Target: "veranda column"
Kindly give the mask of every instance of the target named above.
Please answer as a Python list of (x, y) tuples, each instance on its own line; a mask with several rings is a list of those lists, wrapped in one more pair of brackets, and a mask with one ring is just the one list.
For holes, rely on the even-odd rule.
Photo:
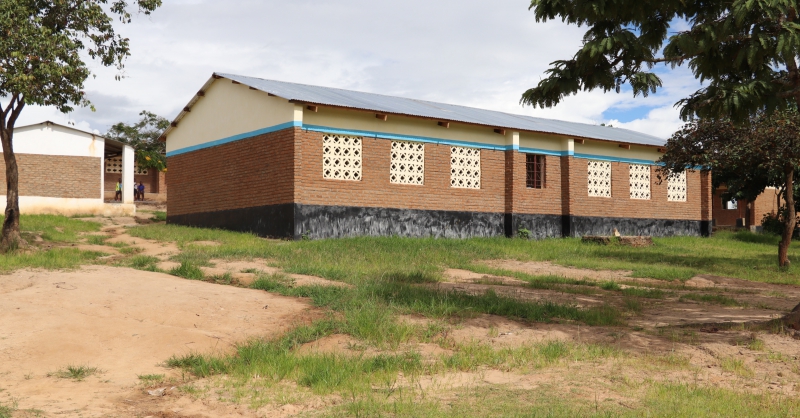
[(122, 203), (129, 204), (134, 203), (134, 193), (133, 189), (134, 185), (134, 151), (132, 147), (128, 146), (124, 146), (122, 152)]

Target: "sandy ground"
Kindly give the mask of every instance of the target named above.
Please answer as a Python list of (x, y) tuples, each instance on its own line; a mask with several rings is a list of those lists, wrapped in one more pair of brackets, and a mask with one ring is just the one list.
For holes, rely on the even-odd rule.
[[(195, 380), (163, 365), (165, 359), (189, 353), (230, 352), (235, 344), (253, 337), (273, 337), (299, 323), (305, 323), (323, 315), (302, 299), (288, 298), (240, 287), (255, 280), (255, 271), (270, 274), (285, 274), (268, 260), (209, 260), (211, 267), (202, 267), (206, 276), (232, 275), (234, 287), (123, 268), (96, 266), (63, 272), (21, 270), (0, 279), (0, 405), (17, 404), (17, 417), (39, 416), (114, 417), (286, 417), (322, 410), (343, 401), (336, 396), (302, 396), (254, 410), (247, 405), (221, 401), (218, 379)], [(552, 340), (610, 345), (634, 354), (642, 361), (632, 366), (613, 359), (564, 367), (556, 366), (532, 373), (487, 369), (465, 373), (449, 373), (417, 378), (413, 382), (401, 375), (395, 384), (427, 391), (444, 400), (463, 388), (493, 384), (525, 390), (554, 388), (572, 393), (590, 393), (625, 405), (632, 401), (611, 389), (621, 377), (635, 383), (663, 379), (755, 391), (769, 391), (794, 396), (800, 392), (800, 342), (789, 335), (757, 334), (764, 347), (755, 352), (746, 345), (755, 335), (745, 328), (724, 325), (760, 322), (783, 315), (800, 299), (800, 288), (751, 282), (716, 276), (698, 276), (684, 283), (630, 277), (630, 272), (578, 269), (541, 262), (494, 260), (484, 263), (505, 270), (593, 281), (616, 281), (620, 287), (660, 288), (670, 295), (662, 299), (640, 299), (641, 310), (626, 317), (628, 327), (595, 327), (566, 323), (528, 323), (490, 315), (478, 315), (448, 322), (442, 343), (406, 344), (391, 351), (414, 350), (430, 361), (452, 353), (456, 344), (481, 343), (503, 349)], [(628, 313), (622, 293), (591, 287), (583, 293), (557, 289), (535, 289), (520, 279), (447, 269), (442, 283), (431, 284), (441, 290), (479, 294), (490, 290), (513, 298), (571, 304), (586, 308), (610, 304)], [(146, 223), (151, 214), (142, 212), (135, 217), (87, 219), (103, 223), (101, 234), (112, 236), (108, 243), (124, 243), (160, 260), (159, 268), (168, 270), (179, 265), (169, 259), (180, 252), (178, 246), (129, 236), (127, 228)], [(298, 353), (343, 353), (362, 356), (385, 353), (350, 336), (335, 334), (302, 346)], [(745, 306), (724, 306), (679, 299), (688, 293), (723, 294), (740, 302)], [(101, 371), (79, 382), (51, 375), (69, 365), (96, 367)], [(157, 397), (150, 394), (137, 376), (160, 373), (172, 380)], [(656, 372), (647, 365), (674, 354), (686, 360), (690, 366)], [(349, 285), (312, 276), (286, 274), (297, 285)], [(730, 358), (740, 362), (754, 374), (745, 379), (720, 366)], [(110, 261), (123, 256), (115, 247), (80, 244), (78, 248), (109, 253)], [(200, 397), (172, 388), (188, 381), (195, 386), (210, 388)], [(419, 316), (401, 316), (401, 320), (421, 325), (434, 321)], [(201, 241), (189, 245), (215, 246), (218, 242)], [(286, 391), (299, 392), (287, 381)]]
[[(0, 403), (16, 399), (20, 409), (38, 409), (54, 416), (79, 416), (88, 417), (115, 416), (125, 410), (124, 400), (138, 393), (133, 389), (139, 382), (137, 375), (174, 373), (160, 365), (171, 356), (195, 352), (230, 351), (234, 344), (255, 336), (275, 335), (311, 314), (309, 306), (300, 299), (282, 297), (259, 291), (187, 280), (167, 275), (122, 268), (94, 266), (70, 272), (18, 271), (0, 281)], [(47, 376), (68, 365), (82, 365), (99, 368), (102, 372), (79, 382)]]

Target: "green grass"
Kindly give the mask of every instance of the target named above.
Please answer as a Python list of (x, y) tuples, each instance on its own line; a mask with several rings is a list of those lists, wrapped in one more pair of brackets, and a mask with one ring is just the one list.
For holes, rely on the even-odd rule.
[[(434, 280), (440, 278), (443, 267), (460, 268), (488, 274), (499, 274), (503, 271), (475, 263), (479, 260), (494, 259), (512, 259), (524, 261), (548, 261), (581, 268), (631, 270), (634, 277), (647, 277), (665, 280), (686, 280), (698, 274), (713, 274), (771, 283), (800, 284), (800, 268), (792, 267), (786, 272), (776, 265), (777, 249), (772, 239), (745, 232), (734, 233), (720, 232), (709, 238), (687, 237), (655, 238), (653, 247), (605, 246), (583, 244), (579, 239), (550, 239), (535, 241), (499, 238), (450, 239), (379, 237), (364, 237), (329, 240), (282, 242), (264, 240), (252, 235), (226, 231), (156, 224), (130, 229), (131, 235), (149, 239), (177, 242), (185, 250), (177, 259), (197, 263), (210, 258), (269, 258), (290, 273), (315, 275), (356, 284), (362, 280), (387, 274), (415, 275)], [(206, 247), (185, 245), (200, 240), (221, 242), (220, 246)], [(790, 258), (800, 255), (795, 243), (790, 250)]]
[(745, 306), (742, 303), (732, 298), (719, 294), (702, 294), (688, 293), (690, 294), (685, 294), (680, 297), (680, 301), (686, 301), (688, 300), (705, 303), (716, 304), (726, 306)]
[(51, 376), (63, 379), (69, 379), (79, 381), (81, 381), (90, 376), (101, 372), (97, 367), (69, 365), (53, 373), (49, 373), (48, 376)]
[(12, 415), (16, 410), (17, 409), (15, 405), (9, 406), (1, 404), (0, 405), (0, 418), (12, 418)]
[(106, 235), (89, 235), (88, 237), (87, 235), (87, 240), (88, 244), (95, 245), (106, 245), (106, 239), (107, 241), (110, 237)]
[(137, 255), (126, 260), (125, 265), (136, 269), (155, 272), (160, 271), (157, 266), (160, 261), (158, 258), (150, 256)]
[(800, 401), (793, 397), (767, 394), (756, 395), (720, 388), (705, 388), (684, 384), (656, 384), (649, 386), (643, 395), (641, 401), (633, 404), (608, 398), (598, 398), (591, 393), (562, 393), (547, 384), (536, 390), (520, 390), (499, 386), (488, 386), (458, 391), (448, 398), (446, 404), (407, 389), (391, 397), (379, 392), (357, 400), (350, 400), (322, 415), (327, 417), (376, 416), (408, 416), (434, 418), (471, 418), (494, 416), (528, 418), (617, 417), (624, 418), (657, 417), (692, 418), (750, 417), (759, 418), (796, 416), (800, 410)]
[(165, 379), (165, 374), (145, 374), (143, 375), (137, 375), (138, 379), (146, 386), (156, 385), (162, 383)]
[[(100, 223), (84, 221), (63, 216), (51, 215), (22, 215), (20, 218), (20, 228), (21, 232), (41, 234), (41, 236), (45, 241), (54, 242), (76, 242), (79, 238), (79, 233), (86, 232), (98, 232), (101, 227)], [(0, 223), (5, 218), (0, 215)]]
[(754, 376), (754, 372), (740, 359), (732, 358), (721, 358), (720, 361), (720, 366), (723, 370), (737, 375), (743, 377), (749, 378)]
[(0, 255), (0, 272), (5, 273), (25, 268), (38, 268), (51, 270), (62, 269), (72, 269), (77, 268), (84, 264), (90, 264), (95, 262), (98, 258), (108, 254), (99, 252), (89, 251), (83, 251), (73, 248), (55, 248), (47, 251), (27, 252), (14, 252), (7, 254)]
[(169, 275), (170, 274), (188, 279), (197, 280), (201, 280), (205, 278), (203, 271), (198, 267), (189, 262), (182, 262), (179, 266), (174, 268), (169, 271)]
[(161, 222), (166, 221), (167, 217), (167, 213), (163, 211), (155, 211), (152, 219), (155, 221), (157, 221)]
[(504, 316), (532, 322), (548, 322), (556, 320), (568, 320), (582, 322), (588, 325), (599, 325), (610, 326), (623, 324), (622, 313), (610, 306), (596, 307), (585, 309), (548, 302), (539, 302), (525, 301), (498, 295), (491, 290), (483, 294), (473, 295), (457, 292), (442, 291), (418, 284), (422, 278), (414, 276), (410, 277), (396, 276), (365, 282), (353, 289), (325, 286), (313, 286), (293, 287), (282, 275), (260, 276), (253, 284), (253, 288), (276, 292), (288, 296), (311, 297), (318, 306), (327, 306), (335, 310), (345, 310), (355, 306), (364, 306), (369, 303), (380, 305), (382, 310), (405, 314), (418, 314), (434, 318), (467, 317), (477, 314), (486, 314)]

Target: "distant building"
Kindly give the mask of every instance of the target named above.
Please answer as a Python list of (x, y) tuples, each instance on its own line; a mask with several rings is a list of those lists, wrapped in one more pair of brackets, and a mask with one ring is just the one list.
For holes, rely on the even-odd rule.
[(167, 223), (249, 231), (262, 235), (297, 239), (373, 235), (425, 236), (444, 237), (515, 236), (525, 228), (533, 238), (611, 234), (615, 228), (625, 235), (707, 235), (712, 225), (710, 173), (690, 172), (657, 183), (655, 164), (662, 154), (665, 140), (625, 129), (543, 119), (447, 104), (215, 73), (181, 112), (161, 139), (166, 140), (170, 189)]
[[(119, 215), (135, 213), (132, 185), (134, 181), (133, 166), (134, 153), (131, 147), (119, 142), (107, 139), (89, 132), (47, 121), (40, 123), (15, 128), (13, 142), (19, 173), (19, 201), (21, 214), (56, 214), (71, 215), (80, 214)], [(123, 189), (123, 200), (117, 204), (105, 204), (104, 198), (107, 181), (115, 182), (120, 178), (132, 186)], [(0, 205), (5, 208), (6, 194), (5, 163), (0, 159)], [(121, 168), (112, 175), (107, 176), (104, 161), (110, 158), (119, 158)]]
[(768, 188), (753, 201), (732, 199), (723, 197), (727, 191), (727, 187), (723, 185), (715, 190), (713, 206), (713, 216), (714, 226), (723, 227), (761, 227), (765, 214), (777, 214), (780, 206), (778, 199), (778, 190), (772, 187)]

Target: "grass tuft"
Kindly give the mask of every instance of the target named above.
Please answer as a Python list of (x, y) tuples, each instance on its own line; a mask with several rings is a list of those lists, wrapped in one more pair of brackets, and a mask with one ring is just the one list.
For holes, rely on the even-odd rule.
[(188, 279), (197, 280), (203, 280), (205, 276), (202, 270), (198, 267), (188, 262), (182, 262), (179, 266), (174, 268), (169, 271), (169, 274)]
[(78, 381), (81, 381), (90, 376), (101, 372), (97, 367), (69, 365), (64, 368), (52, 373), (50, 373), (47, 375), (63, 379), (70, 379)]

